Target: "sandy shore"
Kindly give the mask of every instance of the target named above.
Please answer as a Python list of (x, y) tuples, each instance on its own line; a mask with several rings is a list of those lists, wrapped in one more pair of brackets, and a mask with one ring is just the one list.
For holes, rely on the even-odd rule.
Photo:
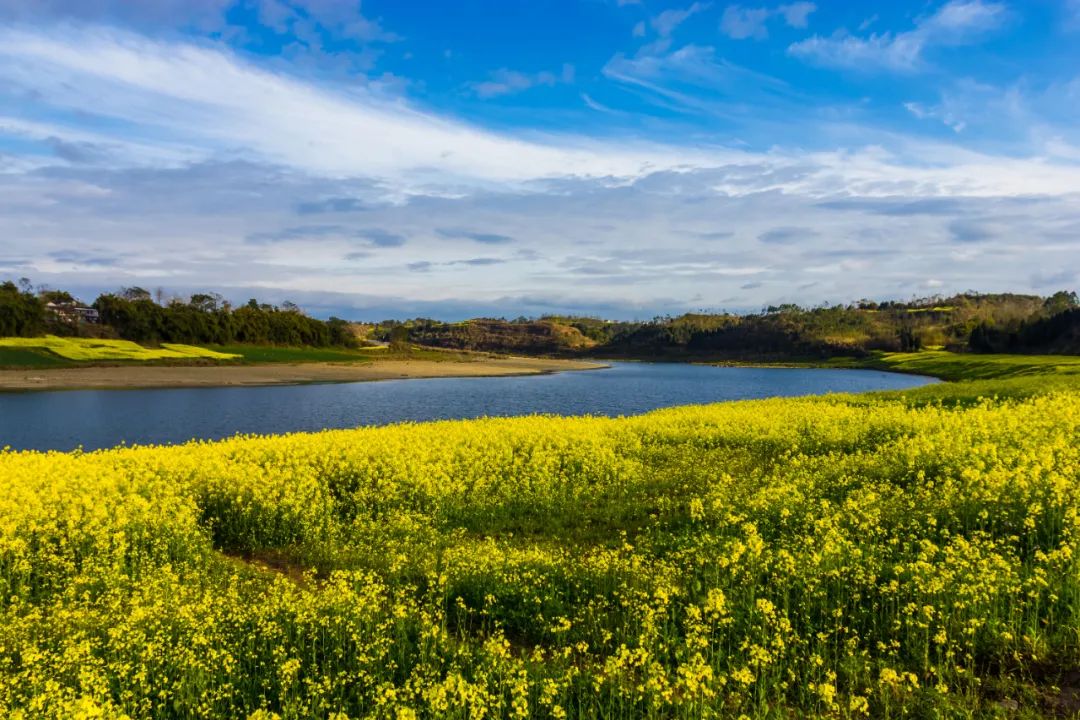
[(602, 363), (552, 359), (507, 357), (459, 361), (406, 360), (378, 360), (364, 364), (332, 363), (275, 364), (232, 366), (138, 366), (67, 368), (43, 370), (0, 370), (0, 391), (179, 387), (252, 386), (325, 382), (347, 382), (413, 378), (527, 375), (573, 370), (584, 370), (605, 367)]

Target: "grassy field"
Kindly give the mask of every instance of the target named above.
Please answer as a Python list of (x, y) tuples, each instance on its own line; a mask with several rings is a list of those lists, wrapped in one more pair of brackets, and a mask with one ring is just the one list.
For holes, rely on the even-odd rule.
[(954, 404), (969, 404), (985, 398), (1022, 398), (1054, 391), (1080, 391), (1080, 356), (961, 354), (938, 350), (928, 350), (915, 353), (878, 353), (865, 358), (839, 357), (823, 361), (809, 358), (776, 363), (721, 362), (720, 366), (821, 367), (845, 369), (868, 369), (924, 375), (938, 378), (949, 382), (901, 392), (869, 393), (864, 398), (903, 398), (910, 403), (943, 402)]
[(353, 350), (341, 348), (285, 347), (236, 344), (223, 346), (215, 345), (207, 346), (212, 350), (239, 356), (242, 362), (262, 364), (269, 363), (346, 362), (368, 362), (375, 357), (381, 357), (380, 351), (373, 350)]
[(1080, 356), (1046, 355), (1018, 355), (962, 354), (933, 350), (914, 353), (884, 353), (874, 357), (866, 364), (885, 370), (929, 375), (951, 381), (960, 381), (1042, 376), (1074, 376), (1080, 379)]
[(470, 353), (413, 346), (408, 349), (392, 349), (385, 346), (364, 347), (355, 349), (333, 348), (285, 347), (246, 345), (230, 345), (222, 346), (212, 345), (208, 349), (238, 355), (243, 362), (255, 364), (324, 362), (339, 363), (369, 362), (384, 359), (402, 359), (444, 361), (456, 361), (472, 359), (485, 354)]
[(159, 347), (146, 347), (129, 341), (85, 338), (63, 338), (55, 336), (45, 336), (38, 338), (0, 338), (0, 349), (7, 351), (25, 351), (21, 353), (14, 352), (6, 356), (0, 356), (0, 360), (28, 361), (35, 366), (39, 365), (36, 358), (52, 355), (71, 362), (146, 361), (236, 360), (240, 356), (189, 345), (164, 343)]
[(1080, 704), (1080, 386), (1076, 376), (1046, 362), (1041, 373), (942, 385), (908, 392), (744, 402), (674, 409), (623, 419), (543, 417), (435, 423), (83, 454), (0, 453), (0, 716), (22, 718), (703, 718), (1026, 718), (1071, 716)]
[(42, 368), (69, 367), (73, 365), (73, 361), (68, 361), (42, 348), (35, 348), (15, 347), (0, 345), (0, 368)]
[(163, 343), (158, 347), (148, 347), (127, 341), (46, 336), (39, 338), (0, 338), (0, 368), (31, 368), (76, 367), (89, 364), (124, 364), (129, 362), (164, 364), (212, 363), (217, 362), (255, 364), (344, 363), (366, 363), (378, 359), (401, 359), (443, 361), (455, 361), (477, 358), (475, 354), (416, 347), (405, 350), (392, 350), (382, 345), (355, 349), (247, 345), (243, 344), (199, 346)]

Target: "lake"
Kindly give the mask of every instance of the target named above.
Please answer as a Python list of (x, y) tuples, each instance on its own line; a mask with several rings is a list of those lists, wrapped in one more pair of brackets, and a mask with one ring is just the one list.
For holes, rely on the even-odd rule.
[(97, 449), (122, 444), (157, 444), (223, 438), (239, 433), (269, 434), (412, 421), (546, 413), (564, 415), (594, 414), (612, 416), (636, 414), (663, 407), (741, 399), (912, 388), (937, 381), (930, 378), (866, 370), (717, 367), (682, 364), (614, 363), (607, 369), (516, 377), (419, 379), (316, 385), (178, 389), (62, 391), (0, 394), (0, 447), (44, 450)]

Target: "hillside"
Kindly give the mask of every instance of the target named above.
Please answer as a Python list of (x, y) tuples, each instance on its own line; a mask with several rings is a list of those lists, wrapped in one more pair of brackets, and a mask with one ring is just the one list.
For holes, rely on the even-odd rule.
[(446, 323), (425, 319), (376, 325), (373, 334), (388, 340), (392, 331), (416, 344), (494, 352), (650, 359), (804, 360), (837, 357), (865, 357), (875, 352), (905, 352), (928, 348), (943, 348), (958, 352), (1080, 353), (1080, 311), (1075, 293), (1062, 292), (1048, 297), (1012, 294), (965, 294), (947, 298), (930, 298), (905, 302), (874, 302), (865, 300), (847, 305), (806, 308), (790, 305), (764, 308), (761, 312), (741, 315), (693, 313), (641, 322), (614, 322), (596, 318), (564, 316), (512, 320), (475, 319), (460, 323)]
[(490, 319), (478, 319), (460, 323), (442, 323), (420, 320), (401, 325), (386, 323), (376, 331), (374, 337), (391, 340), (394, 327), (406, 329), (408, 341), (416, 344), (441, 348), (514, 354), (560, 355), (573, 354), (582, 354), (597, 346), (597, 341), (586, 336), (577, 327), (548, 319), (520, 322)]

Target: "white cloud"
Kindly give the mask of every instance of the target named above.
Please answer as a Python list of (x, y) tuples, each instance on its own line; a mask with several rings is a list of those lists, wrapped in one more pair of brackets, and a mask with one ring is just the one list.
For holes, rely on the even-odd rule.
[(116, 136), (139, 141), (166, 136), (176, 144), (203, 148), (206, 152), (239, 151), (251, 156), (327, 174), (366, 173), (403, 179), (457, 178), (499, 181), (571, 174), (594, 175), (638, 175), (644, 168), (692, 163), (700, 151), (659, 148), (641, 144), (611, 144), (573, 137), (522, 139), (496, 134), (420, 111), (398, 100), (387, 99), (363, 88), (346, 91), (302, 81), (294, 77), (261, 69), (220, 48), (152, 40), (114, 30), (66, 27), (58, 32), (0, 29), (0, 81), (36, 97), (35, 105), (52, 113), (85, 113), (127, 124)]
[(745, 8), (739, 5), (730, 5), (726, 7), (721, 19), (720, 29), (721, 33), (733, 39), (749, 39), (762, 40), (768, 37), (767, 22), (776, 17), (781, 17), (787, 26), (794, 28), (807, 28), (809, 21), (809, 15), (816, 11), (817, 7), (815, 3), (802, 1), (781, 5), (775, 8), (758, 7), (754, 8)]
[(818, 6), (811, 2), (794, 2), (788, 5), (782, 5), (777, 9), (780, 14), (784, 16), (784, 22), (791, 27), (803, 28), (810, 24), (810, 13), (818, 10)]
[(537, 86), (543, 86), (554, 87), (559, 81), (567, 83), (573, 82), (574, 74), (574, 67), (565, 63), (560, 75), (547, 71), (543, 71), (536, 73), (524, 73), (503, 68), (493, 72), (488, 80), (469, 83), (468, 87), (480, 98), (487, 99), (521, 92)]
[(616, 114), (620, 112), (597, 101), (588, 94), (586, 93), (581, 93), (580, 97), (587, 107), (596, 111), (611, 114)]
[(881, 68), (896, 71), (913, 71), (922, 68), (925, 49), (934, 46), (954, 46), (970, 44), (1001, 25), (1007, 16), (1006, 7), (1000, 3), (981, 0), (951, 0), (932, 14), (919, 19), (913, 29), (908, 32), (873, 34), (863, 38), (840, 31), (829, 37), (816, 36), (791, 44), (788, 49), (789, 54), (819, 65), (862, 70)]
[(917, 102), (908, 102), (903, 105), (911, 114), (921, 120), (932, 119), (938, 120), (954, 131), (958, 133), (962, 132), (966, 127), (966, 122), (958, 118), (949, 111), (940, 106), (933, 106), (929, 107)]
[(714, 48), (708, 46), (688, 45), (669, 52), (640, 54), (631, 58), (619, 55), (611, 59), (603, 69), (604, 76), (639, 94), (649, 102), (667, 110), (676, 110), (713, 116), (730, 120), (747, 111), (753, 112), (759, 123), (764, 124), (763, 114), (774, 109), (793, 93), (786, 83), (770, 76), (750, 70), (718, 57)]
[[(101, 151), (103, 160), (110, 164), (123, 163), (137, 163), (176, 164), (197, 161), (206, 156), (199, 148), (165, 141), (139, 142), (109, 134), (79, 128), (0, 115), (0, 138), (4, 136), (43, 143), (42, 148), (54, 141), (93, 147)], [(56, 159), (39, 157), (34, 165), (50, 164)]]
[(399, 37), (383, 28), (378, 20), (363, 14), (360, 0), (123, 0), (0, 0), (0, 17), (20, 21), (39, 21), (43, 19), (70, 19), (118, 24), (148, 29), (189, 27), (220, 32), (235, 32), (237, 28), (229, 26), (228, 11), (239, 5), (253, 9), (257, 20), (264, 27), (279, 33), (293, 33), (293, 42), (321, 49), (323, 33), (364, 43), (397, 41)]
[(1064, 160), (1076, 160), (1075, 148), (1080, 142), (1080, 129), (1072, 122), (1080, 95), (1080, 77), (1065, 81), (1037, 82), (1035, 78), (1026, 77), (1007, 85), (996, 85), (963, 78), (950, 81), (931, 89), (932, 99), (925, 96), (905, 103), (909, 112), (923, 120), (940, 122), (955, 130), (963, 132), (970, 142), (991, 138), (998, 152), (1036, 155)]
[[(260, 165), (210, 163), (172, 170), (55, 170), (47, 174), (0, 175), (0, 277), (19, 273), (54, 286), (92, 288), (86, 294), (136, 282), (176, 292), (213, 288), (233, 297), (291, 298), (307, 305), (328, 306), (325, 287), (336, 288), (332, 302), (350, 317), (368, 317), (366, 307), (406, 315), (422, 304), (428, 315), (541, 313), (552, 303), (627, 317), (706, 307), (753, 307), (776, 300), (810, 303), (862, 297), (907, 297), (921, 278), (938, 277), (944, 290), (1030, 288), (1024, 283), (1049, 267), (1077, 271), (1075, 229), (1080, 226), (1079, 197), (928, 195), (945, 187), (938, 176), (896, 178), (891, 194), (872, 197), (864, 193), (885, 189), (866, 156), (811, 158), (809, 175), (768, 183), (769, 160), (682, 172), (659, 172), (617, 186), (600, 179), (568, 179), (560, 186), (516, 192), (478, 191), (456, 198), (415, 196), (401, 203), (384, 203), (379, 187), (364, 182), (329, 180)], [(836, 171), (851, 164), (867, 177), (834, 181)]]
[[(0, 81), (19, 98), (31, 92), (35, 102), (19, 105), (25, 116), (7, 120), (41, 125), (31, 111), (50, 117), (47, 134), (79, 141), (89, 118), (97, 129), (93, 142), (113, 142), (128, 149), (127, 163), (137, 162), (141, 146), (181, 148), (184, 158), (221, 156), (246, 157), (315, 174), (378, 177), (389, 187), (447, 186), (465, 181), (481, 184), (565, 177), (634, 178), (661, 170), (704, 168), (766, 159), (771, 168), (797, 166), (811, 155), (777, 149), (763, 155), (719, 147), (663, 145), (605, 140), (571, 135), (535, 134), (528, 139), (496, 133), (418, 110), (399, 100), (387, 100), (362, 88), (346, 91), (259, 69), (225, 50), (177, 42), (154, 41), (113, 30), (68, 28), (51, 33), (0, 29)], [(1076, 185), (1075, 169), (1046, 167), (1039, 161), (985, 156), (948, 147), (919, 146), (906, 154), (870, 149), (812, 155), (836, 188), (865, 180), (934, 182), (968, 194), (1050, 192)], [(784, 92), (785, 84), (715, 57), (712, 48), (689, 46), (661, 57), (614, 58), (604, 73), (620, 82), (665, 84), (673, 77), (697, 86), (730, 87), (741, 93), (752, 84)], [(137, 164), (160, 164), (162, 157), (146, 156)], [(934, 167), (923, 164), (928, 156), (937, 159)]]
[(384, 29), (379, 21), (362, 13), (362, 4), (357, 0), (350, 2), (343, 2), (339, 0), (268, 0), (275, 3), (285, 3), (291, 6), (295, 14), (310, 21), (319, 29), (331, 32), (338, 37), (350, 38), (363, 42), (391, 42), (401, 39), (398, 35)]
[[(212, 289), (243, 296), (287, 297), (361, 318), (372, 308), (405, 313), (536, 312), (573, 303), (579, 309), (644, 316), (705, 306), (751, 307), (778, 301), (816, 302), (866, 296), (906, 297), (926, 276), (940, 280), (942, 289), (1020, 289), (1046, 267), (1076, 269), (1080, 223), (1080, 167), (1063, 153), (1077, 146), (1067, 133), (1045, 135), (1063, 154), (991, 155), (850, 126), (832, 126), (836, 149), (816, 152), (781, 146), (760, 152), (553, 134), (510, 135), (456, 121), (363, 88), (347, 89), (270, 71), (217, 46), (149, 39), (111, 29), (75, 27), (32, 30), (0, 28), (0, 97), (10, 116), (0, 120), (0, 135), (42, 148), (39, 158), (0, 170), (0, 277), (26, 275), (51, 285), (108, 289), (124, 284), (164, 285), (169, 291)], [(713, 48), (689, 46), (662, 55), (612, 58), (604, 76), (675, 104), (751, 98), (758, 109), (756, 92), (783, 99), (792, 88), (719, 58)], [(581, 100), (599, 110), (609, 109), (584, 93)], [(921, 113), (937, 112), (937, 102), (915, 106)]]
[(924, 41), (910, 33), (895, 35), (886, 33), (881, 35), (873, 34), (866, 38), (840, 34), (829, 37), (815, 36), (789, 45), (788, 53), (822, 66), (858, 69), (869, 69), (882, 67), (893, 70), (913, 71), (919, 64)]
[(223, 25), (225, 12), (235, 0), (140, 0), (136, 2), (124, 0), (0, 0), (0, 17), (18, 20), (31, 20), (45, 18), (72, 18), (95, 21), (123, 21), (137, 25), (166, 26), (191, 25), (204, 28), (218, 28)]
[(669, 37), (676, 28), (692, 16), (707, 9), (711, 4), (706, 2), (695, 2), (690, 6), (684, 9), (668, 9), (650, 19), (650, 26), (662, 37)]
[(720, 30), (726, 35), (734, 39), (744, 39), (748, 38), (763, 39), (768, 36), (766, 23), (772, 11), (766, 8), (746, 8), (736, 5), (726, 7), (721, 19)]
[(279, 33), (287, 32), (290, 26), (298, 17), (294, 8), (282, 0), (259, 0), (256, 6), (258, 19), (261, 24)]
[(791, 27), (796, 28), (807, 28), (809, 15), (816, 11), (817, 7), (815, 3), (803, 1), (779, 6), (778, 11), (784, 18), (785, 22)]
[(1006, 15), (1006, 8), (1004, 4), (996, 2), (985, 2), (981, 0), (952, 0), (941, 7), (938, 11), (919, 23), (919, 30), (930, 40), (944, 44), (964, 44), (970, 41), (973, 37), (999, 27)]

